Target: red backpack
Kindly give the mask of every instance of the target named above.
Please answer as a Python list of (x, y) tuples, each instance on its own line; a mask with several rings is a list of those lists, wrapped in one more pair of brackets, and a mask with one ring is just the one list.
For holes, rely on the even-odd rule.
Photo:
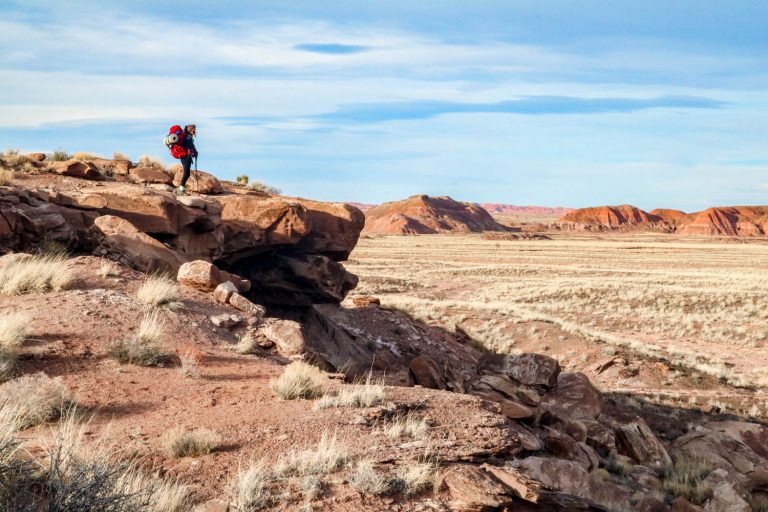
[(169, 133), (165, 136), (163, 140), (165, 144), (169, 149), (171, 154), (174, 158), (179, 159), (188, 156), (188, 152), (183, 143), (186, 136), (185, 130), (178, 125), (174, 125), (169, 129)]

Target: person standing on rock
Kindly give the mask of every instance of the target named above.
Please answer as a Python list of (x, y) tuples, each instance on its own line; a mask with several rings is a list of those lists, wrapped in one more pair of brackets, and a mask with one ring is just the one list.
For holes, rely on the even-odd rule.
[(196, 135), (196, 124), (185, 125), (184, 129), (177, 125), (172, 126), (169, 130), (169, 134), (164, 138), (164, 142), (169, 149), (173, 157), (179, 159), (183, 169), (183, 175), (179, 186), (177, 190), (177, 194), (182, 195), (186, 195), (186, 184), (190, 176), (193, 159), (197, 159), (198, 153), (194, 143), (194, 138)]

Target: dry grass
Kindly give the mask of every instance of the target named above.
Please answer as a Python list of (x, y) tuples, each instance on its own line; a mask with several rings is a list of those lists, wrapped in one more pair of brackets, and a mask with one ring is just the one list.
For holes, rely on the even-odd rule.
[(190, 348), (177, 353), (180, 361), (180, 365), (179, 372), (186, 377), (195, 378), (200, 378), (200, 372), (199, 368), (202, 358), (202, 354), (199, 350)]
[(14, 177), (13, 172), (27, 173), (36, 173), (38, 170), (32, 160), (25, 155), (21, 154), (19, 150), (15, 149), (11, 149), (0, 154), (0, 166), (4, 171), (4, 176), (8, 181)]
[(271, 506), (276, 501), (269, 487), (272, 476), (271, 472), (266, 464), (262, 461), (255, 461), (246, 468), (240, 468), (235, 481), (231, 487), (231, 493), (235, 502), (238, 512), (255, 512)]
[(264, 193), (272, 195), (276, 195), (280, 194), (280, 189), (272, 186), (268, 185), (256, 180), (252, 180), (245, 185), (250, 189), (255, 191)]
[(8, 184), (13, 178), (14, 180), (15, 175), (14, 171), (9, 169), (0, 169), (0, 186), (4, 186)]
[(370, 377), (362, 383), (349, 385), (342, 388), (335, 394), (325, 394), (315, 405), (316, 409), (346, 407), (363, 408), (376, 406), (383, 402), (386, 397), (383, 385), (372, 381)]
[(114, 153), (113, 151), (112, 159), (115, 160), (119, 160), (130, 161), (130, 158), (125, 154), (124, 153), (115, 151)]
[[(592, 342), (625, 348), (643, 355), (660, 358), (739, 385), (768, 385), (768, 380), (760, 369), (768, 362), (764, 348), (768, 345), (768, 309), (763, 307), (768, 297), (768, 245), (763, 243), (742, 244), (688, 241), (683, 238), (659, 235), (606, 239), (573, 236), (549, 241), (487, 241), (478, 236), (433, 236), (409, 237), (362, 237), (347, 266), (362, 279), (354, 294), (379, 296), (383, 305), (406, 310), (415, 318), (453, 330), (457, 323), (479, 343), (496, 352), (514, 352), (521, 339), (537, 340), (546, 334), (529, 332), (532, 321), (551, 326), (562, 333)], [(736, 350), (739, 355), (738, 363), (731, 367), (726, 363)]]
[(385, 435), (396, 438), (403, 437), (407, 437), (412, 439), (419, 440), (426, 438), (430, 427), (428, 422), (424, 419), (412, 413), (408, 413), (396, 416), (382, 429)]
[(270, 386), (274, 394), (283, 400), (304, 399), (314, 398), (322, 395), (328, 379), (325, 373), (318, 368), (301, 361), (296, 361), (287, 366), (279, 377), (270, 381)]
[(151, 307), (162, 307), (171, 310), (177, 310), (183, 308), (179, 287), (176, 281), (162, 275), (152, 275), (147, 277), (138, 290), (136, 296), (142, 302)]
[(389, 493), (392, 489), (392, 485), (389, 479), (383, 474), (376, 469), (375, 464), (372, 460), (367, 459), (356, 462), (357, 463), (349, 478), (350, 485), (356, 490), (364, 494), (377, 495), (383, 495)]
[(429, 461), (413, 463), (400, 467), (396, 473), (396, 477), (394, 483), (394, 487), (403, 494), (407, 496), (411, 496), (419, 494), (435, 486), (435, 481), (437, 477), (437, 465), (433, 462)]
[(137, 165), (139, 167), (149, 167), (164, 170), (165, 166), (162, 161), (158, 158), (147, 155), (142, 155), (139, 159)]
[(41, 372), (36, 374), (26, 375), (7, 382), (0, 388), (0, 402), (3, 406), (4, 411), (9, 413), (16, 418), (18, 428), (23, 429), (60, 418), (72, 405), (68, 390), (60, 377), (52, 378)]
[(102, 258), (97, 275), (102, 278), (117, 277), (119, 276), (119, 270), (116, 265), (112, 262), (106, 259)]
[(250, 333), (246, 333), (246, 334), (240, 337), (238, 343), (231, 349), (240, 354), (246, 355), (259, 353), (260, 347), (256, 339)]
[(0, 295), (17, 295), (29, 293), (39, 293), (62, 290), (69, 286), (74, 279), (69, 263), (65, 255), (61, 254), (45, 254), (35, 255), (19, 254), (14, 258), (9, 260), (0, 267)]
[(221, 446), (222, 438), (219, 434), (211, 430), (204, 428), (199, 428), (191, 431), (178, 427), (169, 431), (161, 437), (161, 443), (166, 452), (172, 456), (177, 458), (209, 454)]
[(134, 336), (114, 342), (110, 347), (109, 352), (110, 356), (122, 363), (127, 363), (148, 366), (158, 365), (167, 361), (168, 355), (163, 350), (163, 338), (165, 327), (165, 322), (156, 309), (144, 315)]
[(245, 175), (240, 175), (236, 177), (236, 183), (239, 185), (243, 186), (247, 186), (250, 180), (249, 176)]
[(71, 155), (71, 159), (76, 160), (83, 162), (90, 162), (97, 159), (100, 159), (101, 157), (95, 154), (86, 152), (76, 152)]
[(674, 464), (670, 468), (666, 469), (663, 475), (663, 490), (675, 497), (681, 496), (698, 505), (702, 505), (707, 500), (711, 493), (711, 489), (703, 482), (706, 477), (713, 469), (709, 463), (702, 459), (695, 456), (681, 455), (674, 460)]
[(275, 474), (283, 476), (300, 476), (329, 474), (341, 469), (346, 464), (347, 458), (346, 448), (338, 443), (336, 435), (331, 436), (323, 432), (317, 447), (290, 453), (278, 460), (274, 470)]
[(9, 379), (12, 375), (15, 369), (19, 349), (28, 337), (30, 332), (30, 316), (24, 313), (2, 313), (0, 316), (0, 382)]
[(60, 148), (56, 149), (51, 155), (50, 161), (51, 160), (57, 162), (65, 161), (70, 159), (70, 155), (65, 151)]

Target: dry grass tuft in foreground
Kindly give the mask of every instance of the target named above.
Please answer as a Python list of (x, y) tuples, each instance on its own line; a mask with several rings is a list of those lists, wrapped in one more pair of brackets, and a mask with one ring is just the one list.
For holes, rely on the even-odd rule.
[(112, 262), (106, 259), (102, 258), (99, 269), (97, 272), (97, 275), (102, 278), (115, 277), (119, 276), (119, 270), (116, 265)]
[(272, 477), (271, 472), (263, 461), (255, 461), (248, 468), (244, 469), (240, 468), (235, 481), (231, 487), (231, 493), (239, 512), (255, 512), (270, 506), (274, 503), (275, 498), (270, 491), (269, 484)]
[(49, 254), (31, 255), (20, 253), (9, 259), (0, 267), (0, 295), (17, 295), (29, 293), (38, 293), (63, 290), (73, 281), (74, 277), (71, 271), (66, 256), (62, 254)]
[(6, 169), (2, 169), (1, 171), (0, 169), (0, 186), (4, 186), (8, 184), (13, 178), (14, 180), (15, 175), (14, 171)]
[(328, 474), (340, 469), (346, 464), (347, 458), (346, 449), (338, 443), (336, 435), (330, 436), (325, 431), (321, 436), (318, 447), (290, 453), (278, 461), (274, 470), (275, 474), (285, 476), (300, 476), (324, 474)]
[(137, 166), (140, 167), (147, 167), (154, 168), (162, 170), (165, 169), (165, 166), (159, 158), (154, 157), (147, 155), (142, 155), (139, 159)]
[(156, 310), (146, 314), (143, 318), (135, 335), (129, 338), (116, 341), (109, 347), (109, 355), (122, 363), (129, 363), (144, 366), (151, 366), (163, 363), (168, 360), (168, 355), (162, 350), (162, 338), (165, 327), (165, 323)]
[(429, 428), (427, 421), (412, 413), (409, 413), (396, 416), (384, 427), (383, 432), (389, 437), (401, 437), (403, 436), (418, 440), (424, 439), (427, 435)]
[(152, 275), (147, 277), (138, 290), (136, 295), (139, 300), (151, 307), (163, 307), (170, 310), (177, 310), (182, 308), (183, 304), (180, 300), (180, 294), (178, 284), (174, 280), (162, 275)]
[(392, 482), (384, 475), (376, 470), (375, 463), (370, 459), (358, 461), (349, 479), (350, 485), (356, 490), (364, 494), (377, 495), (383, 495), (392, 491)]
[(219, 434), (211, 430), (204, 428), (200, 428), (190, 431), (178, 427), (169, 431), (162, 437), (161, 442), (165, 450), (171, 455), (178, 458), (190, 456), (204, 455), (212, 452), (221, 446), (222, 438)]
[(274, 394), (280, 398), (286, 400), (314, 398), (322, 395), (326, 384), (328, 380), (327, 376), (318, 368), (301, 361), (296, 361), (287, 366), (279, 377), (270, 381), (270, 386)]
[(3, 411), (11, 414), (15, 418), (17, 429), (25, 429), (49, 421), (56, 420), (65, 415), (65, 412), (73, 407), (73, 403), (69, 396), (68, 390), (60, 377), (52, 378), (41, 372), (35, 374), (22, 376), (17, 379), (6, 382), (0, 389), (0, 404), (3, 404)]
[(343, 387), (336, 395), (324, 395), (317, 403), (315, 408), (319, 409), (341, 407), (352, 407), (361, 408), (372, 407), (378, 405), (384, 401), (386, 396), (383, 385), (374, 382), (369, 378), (361, 383)]
[(681, 496), (687, 499), (694, 504), (701, 505), (710, 497), (711, 491), (704, 481), (706, 477), (713, 469), (709, 463), (699, 457), (684, 455), (680, 455), (674, 461), (674, 465), (664, 471), (663, 489), (670, 494), (676, 497)]
[(13, 373), (18, 356), (18, 350), (29, 335), (29, 330), (30, 318), (27, 314), (21, 313), (4, 313), (0, 315), (0, 382), (9, 379)]
[(401, 466), (397, 472), (393, 485), (396, 490), (407, 496), (411, 496), (419, 494), (435, 486), (435, 481), (437, 477), (437, 465), (433, 462), (428, 461), (409, 464), (405, 466)]

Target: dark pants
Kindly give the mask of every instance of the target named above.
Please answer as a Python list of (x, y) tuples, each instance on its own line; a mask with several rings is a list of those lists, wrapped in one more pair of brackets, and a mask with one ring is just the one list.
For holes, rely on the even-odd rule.
[(190, 175), (193, 158), (192, 156), (185, 156), (180, 159), (183, 169), (183, 175), (181, 181), (181, 186), (185, 188), (188, 178), (189, 180)]

